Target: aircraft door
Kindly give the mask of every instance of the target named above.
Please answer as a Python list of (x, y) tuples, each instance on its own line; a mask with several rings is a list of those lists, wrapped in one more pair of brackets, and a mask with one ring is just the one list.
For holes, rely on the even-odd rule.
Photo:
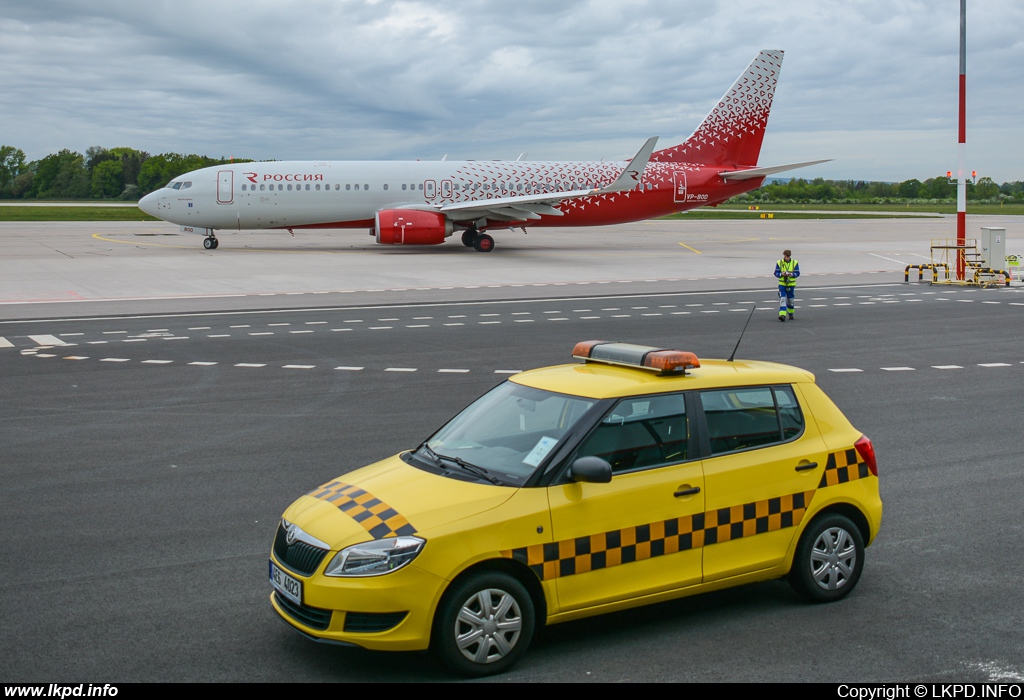
[(679, 203), (685, 203), (687, 190), (686, 175), (685, 171), (673, 171), (674, 191), (674, 202)]
[(453, 189), (451, 180), (442, 180), (440, 184), (440, 189), (442, 198), (450, 198), (452, 195)]
[(437, 193), (436, 182), (432, 180), (428, 180), (424, 182), (424, 191), (426, 199), (431, 200), (435, 198)]
[(233, 201), (233, 171), (228, 170), (218, 171), (217, 198), (218, 204), (231, 204)]

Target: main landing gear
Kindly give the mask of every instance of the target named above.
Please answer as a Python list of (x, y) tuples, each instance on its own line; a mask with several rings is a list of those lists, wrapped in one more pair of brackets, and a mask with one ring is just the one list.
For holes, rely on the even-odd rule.
[(213, 235), (212, 230), (211, 233), (204, 239), (203, 244), (204, 248), (208, 250), (215, 249), (219, 247), (219, 242), (217, 238)]
[(475, 227), (471, 227), (462, 233), (462, 243), (467, 247), (472, 247), (479, 252), (489, 252), (493, 250), (495, 245), (494, 239), (487, 234), (479, 232)]

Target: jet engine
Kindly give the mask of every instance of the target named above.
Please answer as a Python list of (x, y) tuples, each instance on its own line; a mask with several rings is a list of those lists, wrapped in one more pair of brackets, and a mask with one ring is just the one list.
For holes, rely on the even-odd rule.
[(371, 235), (376, 235), (376, 243), (388, 245), (433, 245), (443, 243), (446, 238), (452, 235), (454, 228), (452, 222), (442, 214), (436, 212), (407, 209), (397, 209), (395, 210), (383, 210), (376, 213), (375, 220), (375, 228), (371, 231)]

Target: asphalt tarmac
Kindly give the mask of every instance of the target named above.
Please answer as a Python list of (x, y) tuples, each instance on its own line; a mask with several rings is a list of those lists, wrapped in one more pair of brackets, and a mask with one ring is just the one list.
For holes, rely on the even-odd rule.
[[(1020, 513), (1024, 287), (968, 288), (903, 282), (904, 265), (928, 261), (930, 238), (952, 236), (949, 220), (654, 222), (599, 230), (535, 231), (498, 236), (494, 253), (478, 254), (454, 241), (429, 250), (381, 248), (361, 232), (223, 234), (216, 252), (165, 224), (0, 224), (0, 476), (0, 561), (0, 677), (9, 682), (258, 681), (449, 681), (427, 653), (386, 654), (316, 645), (296, 635), (269, 607), (266, 561), (280, 514), (290, 502), (319, 483), (418, 443), (471, 400), (518, 370), (567, 361), (577, 340), (601, 338), (688, 349), (704, 357), (728, 356), (752, 308), (756, 309), (737, 355), (806, 367), (877, 450), (885, 515), (856, 592), (837, 605), (805, 605), (784, 582), (769, 582), (553, 627), (543, 632), (521, 664), (498, 681), (1024, 681), (1024, 606), (1018, 596), (1024, 561), (1014, 549), (1024, 536)], [(783, 246), (793, 249), (803, 268), (795, 322), (777, 323), (771, 270)], [(1010, 254), (1024, 233), (1016, 219), (977, 218), (968, 226), (1006, 226)]]

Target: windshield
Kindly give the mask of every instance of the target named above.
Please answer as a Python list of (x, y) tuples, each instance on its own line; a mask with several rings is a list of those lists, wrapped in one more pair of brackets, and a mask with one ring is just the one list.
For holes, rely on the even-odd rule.
[(594, 405), (594, 400), (564, 395), (505, 382), (483, 396), (465, 409), (427, 441), (426, 446), (441, 459), (458, 460), (486, 470), (489, 476), (508, 484), (522, 485), (584, 414)]

